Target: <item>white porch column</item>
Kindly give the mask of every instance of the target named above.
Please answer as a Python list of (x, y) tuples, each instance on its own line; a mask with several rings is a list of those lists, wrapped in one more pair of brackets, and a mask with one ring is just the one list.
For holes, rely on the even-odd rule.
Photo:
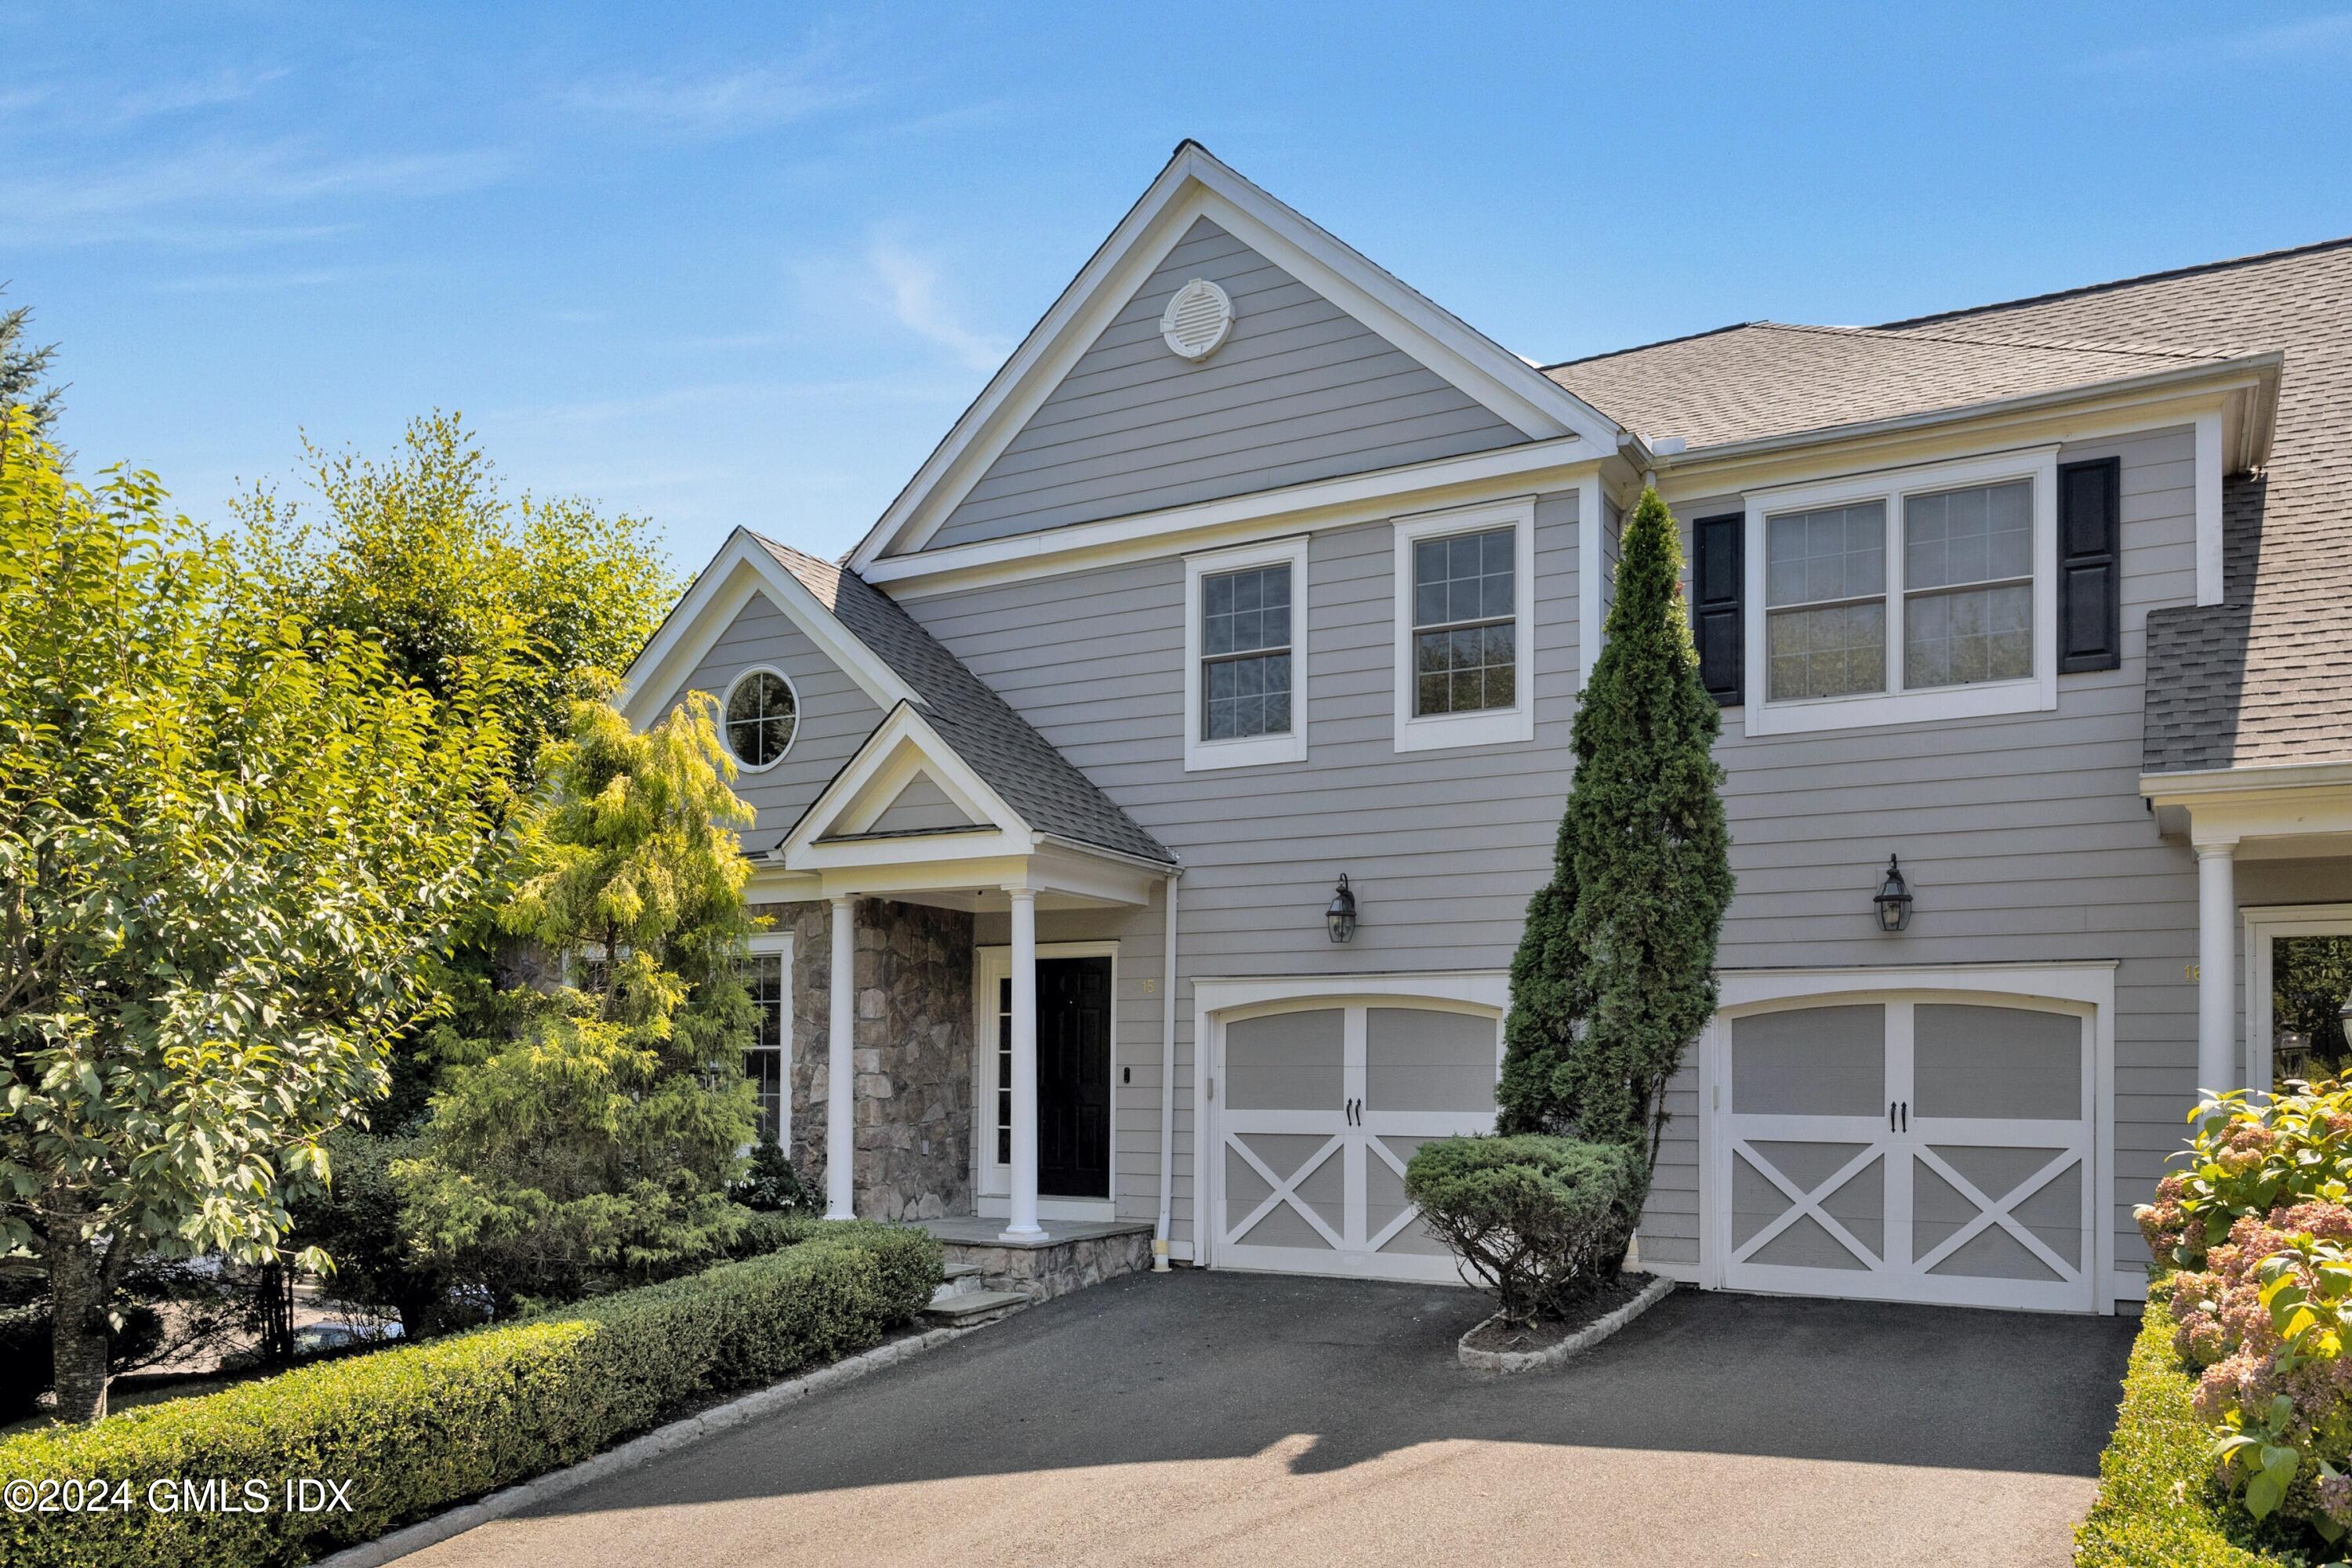
[(1034, 1241), (1045, 1236), (1038, 1223), (1038, 1132), (1035, 967), (1035, 895), (1032, 889), (1011, 889), (1010, 950), (1012, 1016), (1011, 1063), (1012, 1096), (1009, 1222), (1001, 1237), (1008, 1241)]
[(2221, 1091), (2242, 1086), (2237, 1062), (2235, 962), (2237, 913), (2234, 888), (2234, 842), (2196, 844), (2200, 894), (2197, 1081), (2199, 1089)]
[(842, 896), (832, 899), (826, 1157), (827, 1219), (849, 1219), (854, 1217), (854, 1124), (855, 928), (852, 899)]

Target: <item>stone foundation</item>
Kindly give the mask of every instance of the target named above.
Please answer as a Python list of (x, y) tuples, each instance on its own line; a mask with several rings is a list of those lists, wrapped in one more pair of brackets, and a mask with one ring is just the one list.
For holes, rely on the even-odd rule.
[[(912, 1221), (969, 1212), (971, 1205), (973, 931), (971, 914), (878, 900), (855, 900), (855, 1207), (860, 1217)], [(791, 1153), (796, 1167), (819, 1193), (824, 1189), (828, 1111), (832, 910), (825, 903), (757, 905), (752, 910), (793, 935)]]
[[(941, 1236), (947, 1263), (977, 1266), (986, 1289), (1015, 1291), (1035, 1301), (1046, 1300), (1123, 1275), (1150, 1270), (1152, 1261), (1152, 1234), (1150, 1226), (1116, 1226), (1098, 1225), (1071, 1227), (1079, 1234), (1036, 1247), (1012, 1247), (992, 1242), (957, 1239), (955, 1232), (971, 1227), (1001, 1228), (1001, 1220), (971, 1221), (958, 1226), (929, 1227)], [(1050, 1236), (1055, 1225), (1045, 1222)]]

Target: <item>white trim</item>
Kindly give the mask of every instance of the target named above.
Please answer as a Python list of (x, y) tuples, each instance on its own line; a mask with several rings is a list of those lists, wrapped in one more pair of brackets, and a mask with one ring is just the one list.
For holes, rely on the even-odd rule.
[(2352, 935), (2352, 903), (2255, 907), (2242, 909), (2245, 963), (2244, 1004), (2246, 1088), (2266, 1095), (2273, 1090), (2272, 1041), (2273, 1023), (2272, 942), (2279, 937)]
[[(1187, 773), (1305, 761), (1307, 750), (1307, 659), (1308, 540), (1300, 534), (1272, 542), (1189, 555), (1185, 558), (1184, 608), (1184, 769)], [(1202, 581), (1207, 576), (1278, 564), (1288, 566), (1290, 577), (1291, 728), (1286, 732), (1214, 741), (1202, 739)]]
[(1260, 189), (1196, 144), (1186, 142), (996, 374), (855, 550), (848, 564), (859, 572), (886, 554), (919, 552), (1197, 217), (1207, 217), (1536, 441), (1576, 435), (1600, 456), (1615, 449), (1617, 424)]
[(1597, 467), (1578, 484), (1577, 552), (1578, 618), (1577, 636), (1579, 692), (1589, 687), (1601, 647), (1605, 623), (1602, 610), (1603, 564), (1606, 558), (1602, 537), (1606, 518), (1605, 494)]
[[(1494, 1015), (1497, 1021), (1498, 1063), (1501, 1021), (1508, 1005), (1508, 974), (1505, 970), (1345, 974), (1204, 977), (1193, 978), (1193, 1152), (1192, 1179), (1193, 1258), (1203, 1267), (1237, 1266), (1221, 1262), (1214, 1241), (1220, 1162), (1212, 1157), (1222, 1106), (1215, 1082), (1222, 1067), (1223, 1020), (1233, 1016), (1339, 1001), (1391, 998), (1443, 1004)], [(1450, 1264), (1432, 1280), (1452, 1280), (1457, 1278)]]
[(880, 708), (921, 700), (909, 685), (853, 633), (752, 534), (739, 528), (729, 537), (630, 665), (615, 704), (633, 724), (643, 727), (658, 717), (650, 705), (679, 689), (756, 594), (764, 592), (780, 611)]
[(2236, 465), (2244, 470), (2261, 466), (2270, 456), (2271, 410), (2277, 397), (2285, 354), (2273, 350), (2074, 386), (1982, 401), (1877, 420), (1816, 427), (1673, 453), (1654, 454), (1654, 467), (1661, 476), (1813, 447), (1874, 437), (1923, 433), (1971, 421), (2035, 416), (2077, 405), (2146, 402), (2181, 396), (2189, 390), (2245, 396), (2253, 405), (2243, 410)]
[[(2090, 961), (2051, 963), (2009, 963), (1725, 971), (1719, 974), (1719, 1009), (1699, 1041), (1700, 1283), (1707, 1289), (1723, 1289), (1730, 1244), (1726, 1204), (1730, 1155), (1723, 1101), (1728, 1082), (1727, 1017), (1780, 1004), (1828, 1003), (1849, 997), (1893, 999), (1910, 994), (1933, 1000), (1958, 995), (1989, 1003), (2068, 1004), (2086, 1009), (2091, 1029), (2090, 1232), (2084, 1273), (2092, 1295), (2088, 1310), (2109, 1314), (2118, 1298), (2111, 1284), (2118, 1275), (2114, 1215), (2116, 962)], [(1856, 1288), (1856, 1298), (1873, 1298), (1872, 1289)]]
[[(1535, 497), (1522, 498), (1395, 520), (1392, 557), (1394, 670), (1394, 749), (1399, 752), (1531, 741), (1534, 733), (1534, 568)], [(1501, 527), (1513, 527), (1515, 571), (1515, 701), (1512, 707), (1458, 714), (1416, 715), (1413, 711), (1413, 545), (1423, 540)]]
[[(911, 705), (899, 704), (887, 716), (822, 791), (771, 855), (791, 870), (822, 870), (863, 866), (1027, 854), (1035, 847), (1036, 835), (1002, 796), (948, 745), (924, 716)], [(927, 772), (961, 810), (992, 831), (964, 830), (850, 842), (828, 837), (878, 778), (887, 786), (894, 773), (900, 784), (916, 771)], [(895, 796), (895, 790), (884, 796), (874, 816)]]
[(755, 956), (773, 954), (780, 957), (782, 976), (781, 1021), (778, 1039), (780, 1093), (776, 1144), (789, 1154), (794, 1103), (793, 1083), (794, 1058), (793, 1024), (795, 1003), (793, 933), (788, 930), (761, 931), (751, 934), (747, 941), (747, 953)]
[[(971, 1165), (976, 1214), (988, 1217), (1009, 1217), (1011, 1167), (993, 1160), (996, 1127), (993, 1070), (1000, 1049), (994, 994), (997, 984), (1011, 975), (1011, 947), (1006, 943), (974, 947), (972, 1073), (975, 1112)], [(1102, 1200), (1038, 1196), (1039, 1217), (1050, 1219), (1114, 1219), (1118, 1197), (1118, 940), (1036, 943), (1035, 959), (1108, 957), (1111, 962), (1109, 1037), (1110, 1055), (1109, 1194)]]
[(2219, 409), (2200, 415), (2194, 424), (2194, 488), (2196, 602), (2200, 606), (2221, 604), (2224, 595), (2223, 487), (2224, 472), (2222, 416)]
[[(2057, 610), (2056, 445), (2044, 445), (1999, 454), (1747, 491), (1745, 551), (1746, 655), (1745, 732), (1751, 735), (1781, 734), (2054, 710), (2057, 702)], [(2021, 479), (2033, 484), (2033, 674), (2028, 679), (1906, 690), (1903, 686), (1905, 496)], [(1885, 503), (1885, 690), (1828, 698), (1768, 700), (1769, 679), (1766, 527), (1769, 516), (1869, 500)]]
[(1588, 444), (1570, 437), (1447, 458), (1106, 520), (883, 558), (860, 570), (867, 582), (891, 584), (892, 597), (900, 599), (1162, 557), (1191, 549), (1244, 543), (1304, 531), (1318, 531), (1383, 520), (1395, 514), (1402, 500), (1466, 504), (1488, 498), (1480, 491), (1567, 489), (1598, 466)]
[[(770, 771), (788, 757), (798, 739), (803, 711), (801, 696), (796, 684), (783, 669), (762, 662), (744, 668), (730, 679), (726, 690), (719, 698), (719, 727), (721, 742), (740, 773), (757, 775)], [(792, 731), (782, 751), (766, 763), (752, 765), (735, 751), (729, 730), (728, 714), (735, 692), (745, 680), (761, 674), (774, 677), (785, 685), (794, 706)]]

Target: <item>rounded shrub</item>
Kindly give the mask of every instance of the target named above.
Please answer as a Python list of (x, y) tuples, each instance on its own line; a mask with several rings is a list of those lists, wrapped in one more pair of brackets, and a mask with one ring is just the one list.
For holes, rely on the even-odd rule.
[(1404, 1187), (1432, 1232), (1456, 1253), (1465, 1272), (1496, 1293), (1499, 1317), (1514, 1323), (1562, 1315), (1579, 1299), (1617, 1275), (1640, 1198), (1645, 1168), (1641, 1151), (1612, 1143), (1592, 1143), (1539, 1133), (1433, 1139), (1422, 1144), (1408, 1165)]

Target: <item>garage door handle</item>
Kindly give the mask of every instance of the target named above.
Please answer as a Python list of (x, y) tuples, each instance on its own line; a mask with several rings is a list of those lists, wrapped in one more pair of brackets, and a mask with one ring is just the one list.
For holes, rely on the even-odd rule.
[(1907, 1132), (1908, 1107), (1906, 1101), (1901, 1103), (1901, 1110), (1902, 1131)]
[(1897, 1114), (1896, 1102), (1889, 1101), (1889, 1129), (1890, 1132), (1897, 1131)]

